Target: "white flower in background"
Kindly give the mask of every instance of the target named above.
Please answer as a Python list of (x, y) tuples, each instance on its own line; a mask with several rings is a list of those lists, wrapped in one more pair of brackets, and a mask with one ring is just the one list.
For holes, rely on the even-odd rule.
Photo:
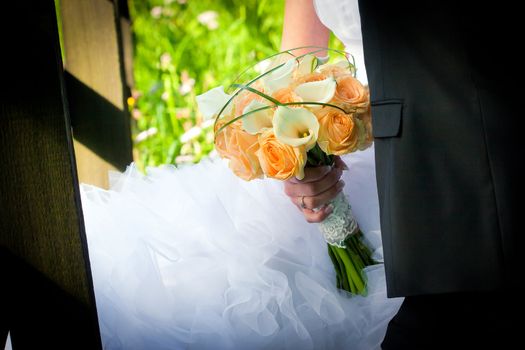
[(214, 11), (209, 10), (211, 11), (206, 11), (199, 14), (197, 18), (198, 22), (205, 26), (209, 29), (212, 30), (217, 29), (219, 25), (217, 20), (218, 18), (218, 12)]
[[(320, 81), (309, 82), (301, 84), (294, 89), (295, 93), (299, 96), (305, 101), (324, 103), (329, 102), (333, 97), (335, 93), (336, 89), (336, 81), (331, 77)], [(320, 108), (320, 105), (306, 105), (308, 108), (313, 109)]]
[(141, 97), (142, 96), (142, 92), (141, 91), (136, 89), (132, 89), (131, 91), (131, 95), (135, 100)]
[(176, 111), (176, 117), (179, 119), (190, 118), (191, 111), (190, 108), (186, 107), (182, 108), (177, 108)]
[(171, 63), (172, 62), (172, 58), (170, 54), (168, 53), (163, 53), (160, 57), (160, 64), (162, 69), (167, 69)]
[(199, 136), (202, 132), (202, 128), (198, 126), (194, 126), (180, 136), (180, 140), (182, 143), (186, 143), (191, 140)]
[(167, 101), (169, 97), (169, 93), (168, 91), (164, 91), (161, 95), (161, 99), (164, 101)]
[[(247, 115), (242, 118), (243, 129), (249, 133), (254, 135), (260, 133), (263, 129), (272, 127), (272, 113), (271, 109), (266, 109)], [(261, 101), (256, 100), (252, 100), (243, 110), (243, 114), (247, 113), (254, 110), (269, 106)]]
[(139, 109), (135, 108), (132, 111), (131, 116), (132, 114), (132, 116), (135, 120), (139, 120), (142, 116), (142, 114)]
[[(217, 115), (217, 114), (228, 101), (231, 97), (231, 95), (226, 94), (223, 87), (219, 86), (204, 93), (195, 97), (200, 111), (204, 119), (208, 119), (212, 118)], [(223, 113), (227, 114), (231, 113), (232, 108), (232, 104), (230, 103)]]
[(181, 74), (181, 80), (182, 84), (179, 87), (179, 92), (181, 95), (185, 95), (192, 91), (193, 88), (195, 84), (195, 79), (191, 78), (186, 70), (184, 70)]
[[(265, 91), (270, 94), (278, 90), (286, 87), (290, 85), (294, 71), (297, 66), (297, 63), (295, 59), (290, 59), (284, 63), (284, 65), (268, 74), (261, 79), (265, 88)], [(268, 68), (272, 69), (278, 65), (273, 64)]]
[(160, 18), (160, 17), (162, 13), (162, 7), (160, 6), (156, 6), (152, 8), (150, 12), (151, 16), (156, 19)]
[(318, 137), (319, 127), (319, 123), (316, 116), (311, 112), (304, 108), (291, 108), (283, 106), (279, 106), (275, 112), (273, 122), (274, 133), (277, 139), (283, 143), (295, 147), (305, 145), (307, 151), (311, 149), (315, 146)]
[(137, 134), (135, 138), (135, 142), (141, 142), (154, 135), (158, 132), (158, 129), (156, 127), (152, 127), (148, 129), (141, 132)]

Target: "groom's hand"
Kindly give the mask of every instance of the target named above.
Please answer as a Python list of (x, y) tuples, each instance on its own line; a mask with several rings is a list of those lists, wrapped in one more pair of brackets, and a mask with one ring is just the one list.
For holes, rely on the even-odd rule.
[(305, 176), (301, 181), (295, 178), (285, 181), (285, 185), (284, 189), (286, 194), (291, 200), (302, 212), (305, 217), (307, 222), (312, 223), (322, 222), (334, 209), (327, 203), (331, 200), (335, 198), (337, 194), (343, 190), (344, 185), (344, 181), (340, 180), (343, 170), (348, 169), (345, 163), (337, 156), (333, 167), (327, 166), (309, 168), (305, 168)]

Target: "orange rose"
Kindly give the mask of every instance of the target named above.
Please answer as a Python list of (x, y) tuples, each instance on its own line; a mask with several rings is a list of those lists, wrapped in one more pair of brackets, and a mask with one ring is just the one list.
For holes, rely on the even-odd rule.
[(304, 168), (306, 161), (306, 152), (304, 146), (298, 147), (294, 147), (284, 144), (277, 140), (272, 130), (268, 129), (259, 136), (259, 150), (256, 152), (263, 172), (269, 177), (281, 180), (285, 180), (294, 176), (300, 179), (304, 178)]
[(354, 118), (354, 114), (346, 114), (337, 109), (328, 107), (320, 110), (317, 115), (320, 126), (318, 138), (317, 142), (322, 150), (329, 155), (341, 155), (355, 151), (359, 144), (359, 128)]
[[(215, 142), (215, 147), (220, 156), (230, 160), (229, 166), (237, 176), (247, 181), (262, 177), (263, 174), (256, 153), (259, 149), (258, 136), (249, 134), (240, 128), (239, 125), (234, 123), (228, 126), (216, 135)], [(226, 122), (221, 120), (216, 125), (216, 131)]]
[(229, 156), (228, 150), (227, 148), (229, 140), (231, 136), (231, 129), (239, 127), (235, 123), (231, 124), (227, 127), (223, 129), (218, 133), (216, 132), (228, 121), (225, 119), (219, 119), (215, 125), (214, 132), (216, 133), (214, 142), (215, 144), (215, 148), (219, 155), (224, 158), (228, 158)]
[[(272, 97), (281, 103), (297, 102), (301, 102), (302, 100), (294, 91), (293, 89), (289, 88), (284, 88), (277, 91), (273, 94), (272, 93)], [(301, 107), (301, 105), (297, 105), (297, 107)], [(291, 105), (291, 107), (292, 107), (296, 105)]]
[(255, 154), (259, 147), (260, 146), (256, 143), (250, 146), (246, 149), (241, 152), (240, 153), (239, 157), (231, 158), (229, 165), (230, 168), (234, 173), (236, 175), (242, 179), (248, 181), (252, 180), (256, 178), (262, 178), (263, 174), (257, 157)]
[(364, 111), (369, 104), (369, 95), (368, 91), (357, 79), (350, 75), (346, 75), (348, 76), (341, 77), (337, 79), (337, 86), (336, 91), (334, 97), (334, 102), (338, 103), (345, 109), (355, 109), (358, 111)]

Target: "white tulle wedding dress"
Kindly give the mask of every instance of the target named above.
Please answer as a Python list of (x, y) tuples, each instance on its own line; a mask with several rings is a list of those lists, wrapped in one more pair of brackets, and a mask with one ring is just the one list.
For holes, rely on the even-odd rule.
[[(210, 158), (196, 165), (179, 168), (168, 166), (149, 169), (145, 177), (131, 165), (124, 174), (111, 174), (111, 189), (107, 191), (88, 185), (81, 185), (82, 201), (102, 339), (106, 349), (378, 349), (388, 323), (400, 306), (401, 299), (387, 299), (383, 265), (376, 265), (367, 269), (369, 292), (367, 297), (350, 296), (336, 288), (336, 276), (324, 242), (316, 225), (306, 223), (302, 215), (284, 194), (282, 182), (268, 179), (245, 182), (234, 176), (222, 159)], [(354, 214), (377, 256), (381, 258), (381, 248), (373, 148), (343, 157), (350, 169), (343, 176), (345, 186)], [(352, 44), (339, 24), (349, 23), (339, 1), (317, 1), (317, 10), (324, 23), (344, 40)]]

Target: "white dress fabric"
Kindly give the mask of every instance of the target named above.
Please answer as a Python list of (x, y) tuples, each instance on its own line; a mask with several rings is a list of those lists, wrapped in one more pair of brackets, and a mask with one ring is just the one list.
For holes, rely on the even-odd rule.
[[(107, 191), (90, 185), (81, 185), (81, 195), (101, 333), (104, 349), (353, 349), (364, 350), (379, 349), (389, 321), (397, 311), (403, 299), (387, 299), (383, 265), (367, 267), (368, 297), (352, 296), (336, 288), (336, 274), (317, 225), (306, 223), (303, 216), (284, 194), (282, 182), (269, 179), (246, 182), (233, 175), (225, 161), (212, 157), (196, 165), (177, 168), (170, 166), (149, 168), (144, 176), (132, 164), (124, 174), (111, 173), (111, 189)], [(349, 198), (354, 214), (377, 258), (382, 256), (374, 162), (374, 147), (343, 157), (350, 169), (344, 172), (345, 192)]]
[(360, 15), (357, 0), (314, 0), (314, 6), (317, 14), (322, 23), (333, 32), (336, 37), (344, 43), (345, 47), (345, 51), (349, 53), (353, 56), (357, 70), (357, 79), (364, 84), (368, 83), (364, 62), (363, 43), (362, 39)]

